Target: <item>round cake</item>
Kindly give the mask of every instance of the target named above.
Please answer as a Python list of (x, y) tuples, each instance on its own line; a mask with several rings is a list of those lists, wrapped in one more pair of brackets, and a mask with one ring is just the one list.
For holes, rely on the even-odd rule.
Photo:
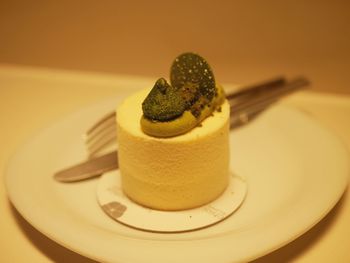
[(145, 89), (127, 98), (117, 109), (117, 129), (119, 166), (121, 175), (122, 189), (127, 196), (138, 204), (154, 209), (165, 210), (180, 210), (194, 208), (209, 203), (218, 197), (227, 188), (229, 176), (229, 122), (230, 108), (226, 99), (219, 108), (197, 126), (186, 133), (176, 136), (163, 138), (147, 135), (142, 129), (140, 121), (143, 115), (142, 104), (151, 89)]

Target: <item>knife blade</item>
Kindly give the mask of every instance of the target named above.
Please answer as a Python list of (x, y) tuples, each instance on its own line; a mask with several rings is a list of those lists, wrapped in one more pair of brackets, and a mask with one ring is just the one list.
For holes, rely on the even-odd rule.
[(118, 156), (117, 151), (113, 151), (113, 152), (91, 159), (63, 170), (56, 172), (54, 175), (55, 180), (62, 182), (72, 182), (79, 181), (95, 177), (112, 170), (118, 169)]

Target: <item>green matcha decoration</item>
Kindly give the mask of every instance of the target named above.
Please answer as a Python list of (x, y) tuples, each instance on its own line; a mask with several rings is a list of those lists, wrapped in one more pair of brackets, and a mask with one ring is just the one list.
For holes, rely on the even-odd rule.
[(170, 73), (171, 85), (177, 89), (182, 95), (186, 101), (188, 106), (193, 105), (196, 101), (202, 97), (206, 98), (208, 102), (211, 101), (215, 95), (216, 91), (214, 75), (209, 65), (205, 59), (198, 55), (193, 53), (184, 53), (176, 58), (172, 65)]
[(151, 91), (142, 104), (143, 115), (141, 119), (141, 127), (146, 134), (157, 137), (167, 137), (176, 136), (187, 132), (200, 124), (201, 121), (212, 114), (221, 105), (225, 98), (224, 93), (221, 87), (216, 85), (214, 75), (209, 65), (205, 59), (198, 55), (193, 53), (184, 53), (177, 57), (172, 64), (170, 72), (170, 86), (164, 78), (158, 79)]
[(176, 118), (182, 115), (185, 110), (186, 103), (185, 102), (175, 88), (169, 85), (164, 78), (158, 79), (153, 88), (142, 104), (142, 109), (145, 117), (151, 120), (158, 121), (168, 121)]

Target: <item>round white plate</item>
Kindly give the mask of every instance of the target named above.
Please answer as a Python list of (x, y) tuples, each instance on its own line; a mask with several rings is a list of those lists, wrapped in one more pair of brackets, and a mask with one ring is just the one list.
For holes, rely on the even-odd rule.
[(164, 211), (151, 209), (137, 204), (131, 200), (124, 194), (122, 189), (119, 170), (104, 174), (100, 179), (98, 183), (96, 192), (98, 201), (103, 211), (110, 217), (118, 222), (134, 228), (147, 231), (167, 233), (183, 232), (201, 229), (215, 224), (224, 220), (234, 213), (242, 204), (246, 194), (247, 186), (243, 178), (231, 173), (229, 180), (229, 184), (225, 191), (217, 198), (208, 204), (196, 208), (177, 211)]
[(114, 100), (95, 105), (70, 116), (43, 131), (21, 148), (8, 164), (6, 183), (9, 196), (17, 210), (37, 229), (62, 245), (81, 254), (103, 262), (217, 262), (249, 261), (268, 253), (288, 243), (308, 230), (326, 215), (340, 198), (347, 184), (349, 172), (348, 153), (342, 143), (331, 133), (308, 116), (294, 109), (276, 106), (267, 111), (252, 123), (231, 133), (231, 171), (243, 175), (249, 186), (248, 194), (242, 206), (232, 216), (217, 224), (201, 230), (176, 234), (152, 233), (133, 229), (118, 223), (106, 216), (96, 201), (96, 188), (98, 179), (76, 183), (64, 184), (54, 181), (52, 176), (55, 171), (78, 162), (85, 158), (84, 149), (81, 136), (86, 128), (107, 111), (121, 101), (119, 97)]

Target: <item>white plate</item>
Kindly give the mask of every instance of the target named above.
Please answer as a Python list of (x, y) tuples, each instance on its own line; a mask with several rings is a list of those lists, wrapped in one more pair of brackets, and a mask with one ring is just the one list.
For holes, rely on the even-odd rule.
[(326, 215), (340, 198), (347, 184), (349, 171), (348, 157), (346, 149), (338, 139), (308, 116), (294, 109), (277, 106), (267, 111), (254, 122), (247, 126), (231, 133), (231, 169), (245, 178), (249, 186), (248, 195), (242, 207), (227, 219), (211, 227), (196, 231), (176, 234), (150, 233), (130, 228), (116, 222), (104, 214), (97, 203), (95, 193), (98, 179), (72, 184), (64, 184), (53, 181), (52, 175), (57, 170), (80, 161), (85, 157), (81, 136), (84, 130), (100, 116), (121, 100), (117, 99), (98, 104), (68, 117), (42, 132), (21, 148), (9, 163), (6, 178), (6, 183), (9, 196), (15, 207), (37, 229), (62, 245), (81, 254), (103, 262), (217, 262), (248, 261), (268, 253), (293, 240), (308, 230)]

